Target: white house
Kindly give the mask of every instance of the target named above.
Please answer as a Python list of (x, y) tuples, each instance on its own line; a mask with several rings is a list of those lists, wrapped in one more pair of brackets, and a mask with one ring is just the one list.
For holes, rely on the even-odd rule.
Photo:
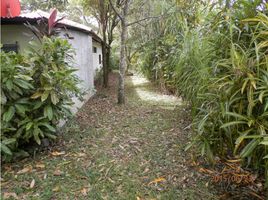
[[(64, 18), (64, 19), (59, 22), (59, 26), (64, 28), (61, 28), (60, 37), (67, 39), (74, 49), (76, 54), (74, 55), (74, 59), (75, 67), (78, 68), (77, 74), (83, 82), (82, 84), (82, 88), (87, 91), (87, 95), (84, 96), (85, 102), (93, 94), (94, 88), (94, 81), (95, 71), (102, 68), (102, 42), (101, 38), (88, 27), (84, 25), (68, 20)], [(22, 52), (29, 47), (29, 42), (37, 39), (29, 29), (23, 24), (27, 22), (31, 24), (36, 24), (39, 19), (48, 20), (49, 14), (42, 11), (37, 11), (32, 13), (22, 14), (20, 16), (8, 18), (6, 17), (1, 17), (1, 43), (3, 46), (4, 50), (13, 50), (18, 52)], [(75, 98), (75, 105), (72, 112), (76, 112), (77, 108), (81, 107), (84, 104)]]

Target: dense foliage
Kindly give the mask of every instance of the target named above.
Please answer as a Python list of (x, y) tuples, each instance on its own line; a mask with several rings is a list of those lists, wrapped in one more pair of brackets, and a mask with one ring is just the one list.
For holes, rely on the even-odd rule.
[(144, 38), (140, 43), (142, 47), (137, 60), (141, 70), (148, 78), (162, 85), (171, 91), (180, 95), (189, 102), (192, 108), (193, 120), (193, 126), (198, 134), (191, 145), (195, 142), (200, 148), (200, 153), (206, 156), (213, 164), (215, 155), (226, 158), (238, 158), (243, 160), (245, 164), (266, 173), (268, 178), (268, 62), (267, 53), (268, 49), (267, 36), (268, 25), (267, 4), (263, 1), (244, 1), (240, 0), (231, 2), (227, 1), (225, 5), (222, 1), (212, 3), (198, 2), (191, 4), (181, 1), (174, 7), (171, 15), (153, 23), (146, 31), (139, 33)]
[(44, 37), (41, 44), (32, 47), (30, 51), (23, 55), (12, 52), (8, 53), (1, 52), (1, 118), (1, 151), (3, 155), (3, 160), (11, 158), (13, 154), (17, 152), (20, 147), (26, 143), (34, 141), (38, 144), (41, 144), (41, 138), (55, 138), (56, 126), (60, 120), (64, 120), (71, 115), (70, 107), (73, 103), (71, 98), (76, 97), (81, 97), (81, 93), (78, 87), (79, 79), (74, 73), (76, 70), (71, 66), (72, 60), (71, 47), (66, 40), (55, 38), (50, 38)]

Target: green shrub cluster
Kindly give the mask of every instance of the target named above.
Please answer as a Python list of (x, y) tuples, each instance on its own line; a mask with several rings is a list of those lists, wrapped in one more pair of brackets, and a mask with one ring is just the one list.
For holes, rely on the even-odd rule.
[(40, 146), (42, 138), (48, 138), (55, 139), (56, 126), (60, 120), (64, 120), (69, 116), (71, 116), (70, 107), (73, 103), (71, 98), (76, 97), (81, 98), (82, 94), (78, 86), (80, 81), (74, 73), (76, 70), (71, 66), (72, 60), (72, 52), (71, 47), (66, 40), (55, 38), (50, 38), (44, 37), (41, 44), (34, 46), (26, 54), (17, 54), (13, 52), (7, 53), (1, 51), (0, 55), (1, 61), (1, 151), (3, 160), (10, 159), (14, 153), (18, 152), (24, 144), (35, 141)]
[[(206, 16), (202, 23), (190, 22), (183, 14), (179, 14), (180, 23), (177, 16), (170, 17), (166, 22), (165, 34), (158, 35), (156, 39), (150, 41), (141, 51), (139, 60), (141, 71), (150, 79), (162, 84), (188, 101), (192, 107), (193, 121), (193, 126), (197, 133), (194, 142), (200, 149), (200, 154), (205, 155), (213, 164), (215, 155), (222, 157), (236, 157), (242, 159), (247, 165), (266, 173), (268, 178), (268, 55), (268, 16), (265, 14), (266, 10), (261, 3), (247, 6), (237, 1), (233, 6), (232, 10), (225, 8), (219, 11), (208, 7), (204, 8)], [(168, 29), (173, 24), (177, 24), (176, 31)], [(257, 13), (258, 8), (263, 9)]]

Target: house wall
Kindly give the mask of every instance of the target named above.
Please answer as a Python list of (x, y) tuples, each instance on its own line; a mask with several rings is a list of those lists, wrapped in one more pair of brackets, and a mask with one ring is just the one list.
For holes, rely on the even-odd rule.
[(19, 52), (22, 52), (28, 48), (30, 40), (31, 41), (36, 41), (38, 40), (28, 28), (23, 25), (1, 25), (1, 44), (14, 44), (17, 40), (19, 48)]
[[(80, 108), (86, 100), (87, 101), (94, 93), (94, 70), (93, 63), (92, 42), (92, 37), (88, 34), (79, 31), (69, 30), (68, 31), (68, 35), (72, 37), (74, 39), (68, 39), (69, 43), (71, 44), (75, 51), (74, 60), (74, 67), (75, 67), (79, 69), (76, 73), (80, 78), (83, 82), (81, 84), (82, 89), (88, 94), (84, 96), (84, 100), (85, 101), (81, 102), (77, 99), (74, 99), (75, 103), (75, 105), (72, 109), (73, 113), (77, 111), (77, 108)], [(67, 32), (63, 31), (60, 35), (65, 38), (64, 34)]]
[[(96, 75), (96, 72), (100, 70), (100, 68), (101, 70), (103, 65), (102, 60), (102, 47), (100, 43), (98, 42), (93, 41), (92, 43), (93, 47), (92, 45), (93, 59), (93, 62), (94, 76)], [(97, 51), (95, 54), (93, 51), (94, 49), (93, 48), (96, 47)], [(101, 56), (101, 63), (99, 63), (99, 56)]]
[[(72, 108), (72, 111), (75, 113), (83, 104), (87, 100), (93, 95), (94, 91), (94, 70), (93, 63), (92, 42), (92, 38), (89, 34), (78, 31), (68, 30), (68, 34), (74, 38), (72, 39), (68, 39), (69, 43), (71, 44), (75, 51), (74, 60), (73, 66), (79, 69), (76, 73), (82, 81), (81, 88), (87, 93), (84, 97), (84, 101), (82, 102), (75, 98), (74, 100), (75, 104)], [(23, 25), (1, 25), (1, 44), (10, 43), (14, 43), (17, 41), (19, 45), (19, 52), (21, 53), (29, 47), (29, 42), (34, 40), (37, 41), (37, 39), (28, 28)], [(60, 35), (60, 37), (67, 38), (63, 35), (67, 32), (64, 30)]]

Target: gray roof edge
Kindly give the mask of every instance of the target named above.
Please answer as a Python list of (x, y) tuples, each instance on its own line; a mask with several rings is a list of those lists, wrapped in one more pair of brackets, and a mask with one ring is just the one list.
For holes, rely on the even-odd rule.
[[(1, 17), (1, 25), (20, 24), (26, 23), (27, 22), (32, 23), (36, 23), (37, 21), (38, 20), (43, 19), (48, 20), (49, 15), (50, 14), (43, 11), (39, 10), (38, 11), (30, 13), (21, 14), (20, 16), (12, 17)], [(66, 27), (72, 30), (77, 30), (86, 33), (90, 34), (95, 41), (102, 43), (102, 40), (93, 30), (86, 26), (70, 20), (64, 18), (58, 22), (58, 24)]]

